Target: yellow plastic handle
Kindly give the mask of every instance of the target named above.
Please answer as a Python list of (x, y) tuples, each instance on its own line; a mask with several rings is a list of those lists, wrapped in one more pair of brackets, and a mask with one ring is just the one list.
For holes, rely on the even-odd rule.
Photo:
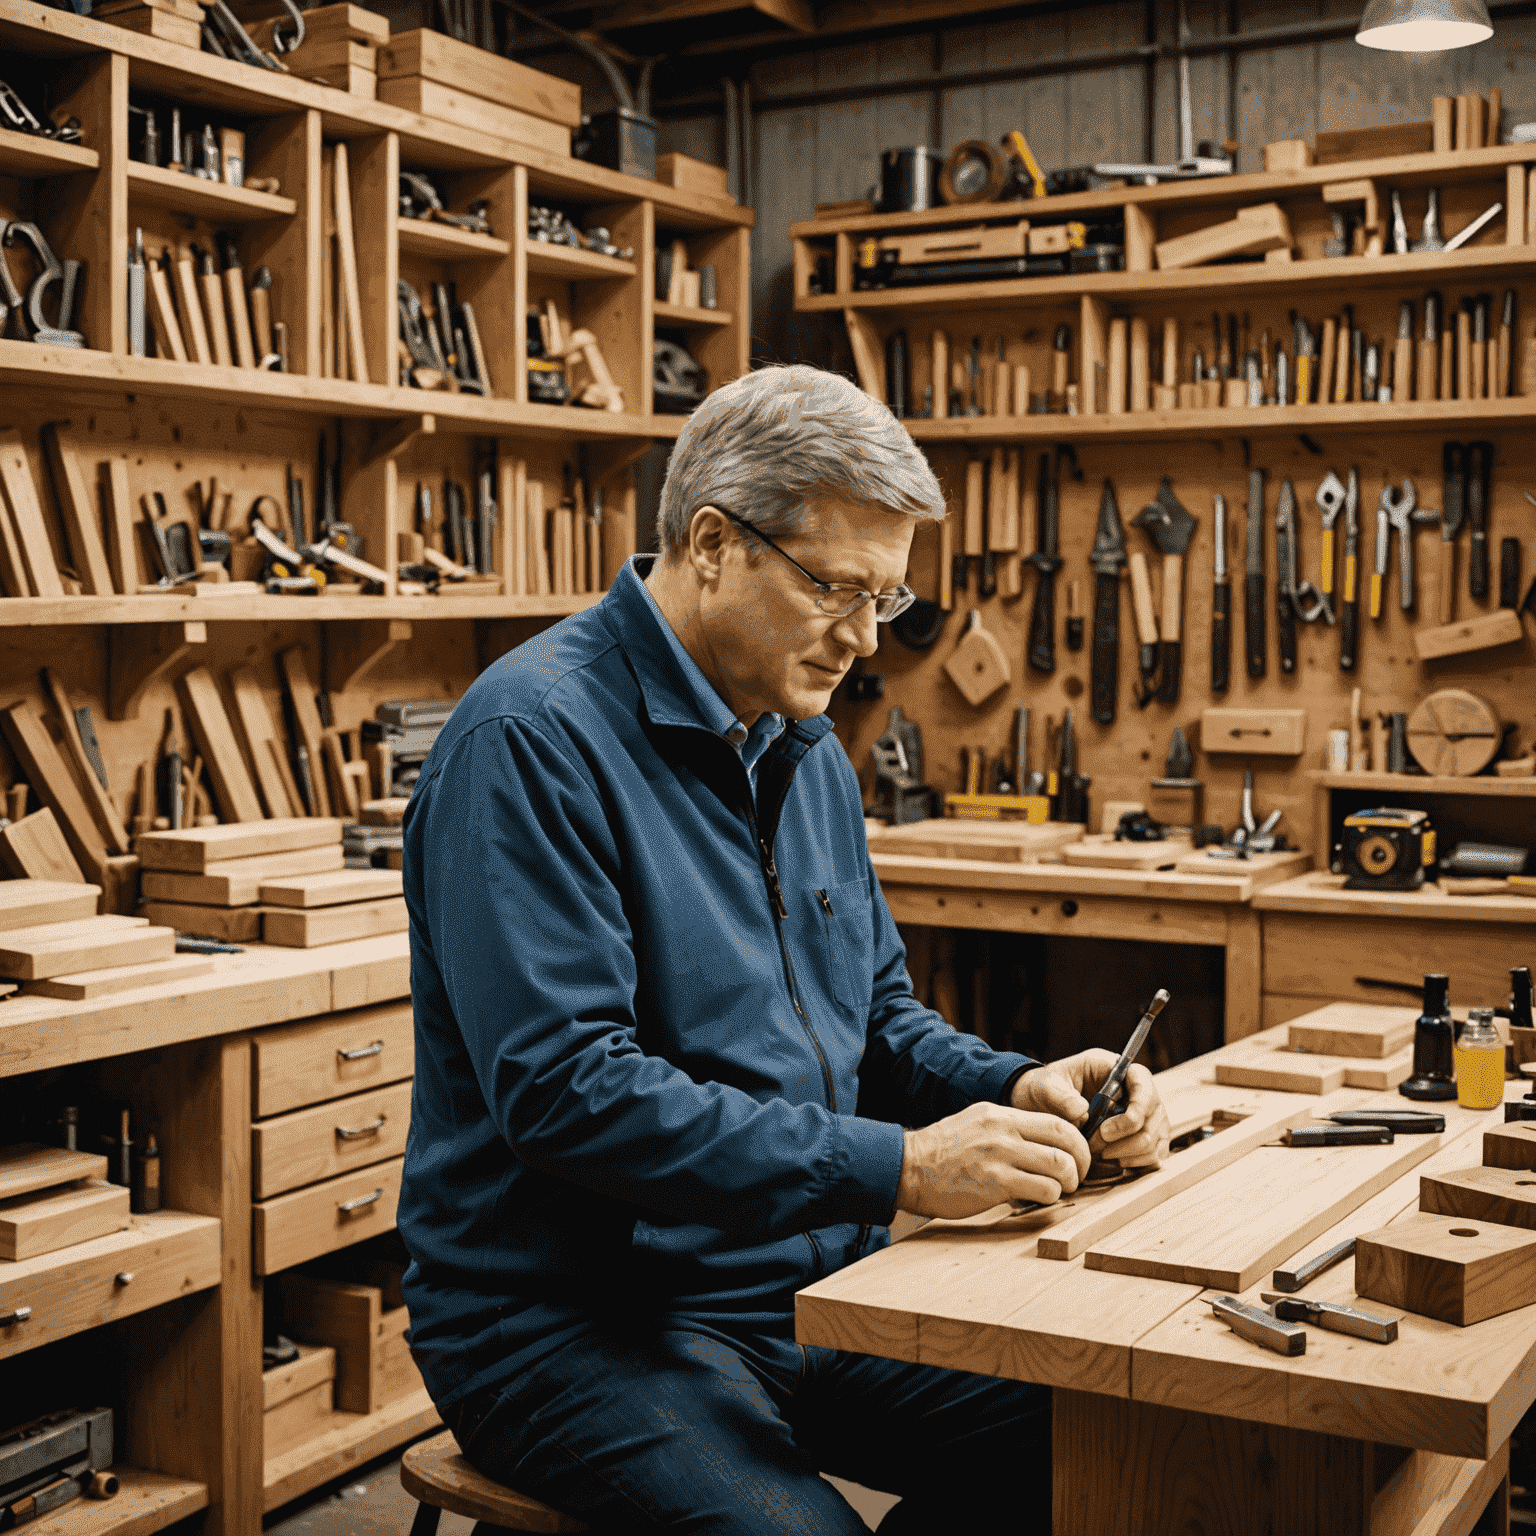
[(1330, 527), (1323, 530), (1322, 535), (1321, 568), (1320, 572), (1319, 589), (1325, 595), (1331, 594), (1333, 590), (1334, 558), (1334, 530)]
[(1346, 557), (1345, 563), (1343, 599), (1347, 604), (1356, 601), (1357, 595), (1357, 582), (1358, 568), (1357, 557), (1351, 555)]
[(1046, 188), (1045, 175), (1022, 132), (1016, 129), (1009, 131), (1006, 137), (1006, 148), (1022, 162), (1033, 184), (1035, 198), (1046, 197)]
[(1373, 620), (1379, 618), (1381, 613), (1382, 588), (1383, 578), (1382, 573), (1373, 571), (1371, 578), (1371, 584), (1369, 604), (1369, 615)]

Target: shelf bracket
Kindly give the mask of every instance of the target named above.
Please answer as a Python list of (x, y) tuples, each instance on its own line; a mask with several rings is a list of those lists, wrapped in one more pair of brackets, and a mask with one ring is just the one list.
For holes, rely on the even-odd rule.
[(650, 438), (623, 438), (590, 443), (586, 446), (590, 485), (593, 489), (631, 466), (653, 446)]
[(207, 642), (207, 625), (203, 620), (157, 624), (127, 624), (110, 626), (108, 640), (109, 657), (108, 716), (115, 721), (136, 719), (145, 693), (152, 684), (169, 675), (189, 656), (193, 649)]
[(393, 457), (402, 451), (418, 436), (434, 435), (436, 431), (436, 417), (429, 412), (400, 418), (387, 426), (376, 427), (362, 451), (358, 468), (366, 468), (381, 460)]
[(323, 627), (323, 691), (333, 694), (342, 693), (358, 681), (390, 650), (413, 637), (411, 621), (399, 619), (330, 620)]

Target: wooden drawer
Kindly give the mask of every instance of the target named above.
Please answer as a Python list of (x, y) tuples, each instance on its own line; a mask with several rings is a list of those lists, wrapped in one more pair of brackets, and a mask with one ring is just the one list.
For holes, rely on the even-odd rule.
[(253, 1126), (253, 1170), (255, 1198), (263, 1199), (404, 1154), (410, 1111), (412, 1082), (408, 1081), (296, 1111)]
[(220, 1223), (216, 1218), (164, 1212), (134, 1218), (131, 1228), (31, 1259), (0, 1264), (0, 1319), (27, 1307), (29, 1318), (0, 1328), (0, 1359), (133, 1314), (219, 1284), (221, 1260)]
[(1267, 998), (1280, 995), (1382, 1004), (1401, 1001), (1401, 996), (1356, 985), (1355, 977), (1364, 977), (1422, 985), (1424, 973), (1441, 972), (1451, 977), (1451, 999), (1454, 1006), (1492, 1006), (1508, 997), (1510, 965), (1526, 930), (1475, 922), (1458, 922), (1408, 918), (1348, 917), (1266, 912), (1262, 914), (1263, 992)]
[(254, 1206), (254, 1267), (257, 1274), (266, 1276), (394, 1228), (404, 1159), (398, 1158), (294, 1192), (278, 1196)]
[(259, 1032), (253, 1036), (254, 1115), (262, 1118), (411, 1077), (414, 1069), (414, 1034), (411, 1004), (405, 1001), (325, 1017)]

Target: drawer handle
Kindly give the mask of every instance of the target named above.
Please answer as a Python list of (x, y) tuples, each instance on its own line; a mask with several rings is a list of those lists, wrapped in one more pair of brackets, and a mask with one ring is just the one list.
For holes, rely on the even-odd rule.
[(20, 1306), (5, 1314), (0, 1314), (0, 1328), (15, 1326), (25, 1322), (31, 1318), (31, 1308), (26, 1306)]
[(384, 1192), (382, 1188), (377, 1188), (370, 1194), (338, 1204), (338, 1212), (345, 1214), (350, 1214), (360, 1209), (371, 1205), (380, 1200)]
[(348, 1129), (339, 1126), (335, 1127), (335, 1136), (342, 1140), (353, 1140), (376, 1134), (386, 1123), (388, 1115), (382, 1114), (371, 1124), (356, 1128)]
[(384, 1040), (377, 1040), (368, 1046), (349, 1050), (345, 1049), (338, 1049), (337, 1054), (340, 1059), (346, 1061), (353, 1061), (376, 1056), (384, 1050), (385, 1044)]
[(120, 1288), (125, 1288), (131, 1284), (135, 1278), (135, 1272), (124, 1271), (116, 1274), (114, 1278), (114, 1284)]

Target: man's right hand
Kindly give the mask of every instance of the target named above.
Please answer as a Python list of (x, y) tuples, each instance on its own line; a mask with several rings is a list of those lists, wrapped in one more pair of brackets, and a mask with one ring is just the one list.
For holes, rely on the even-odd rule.
[(1088, 1143), (1073, 1125), (1053, 1114), (1024, 1111), (989, 1103), (979, 1103), (919, 1130), (904, 1132), (904, 1156), (896, 1202), (897, 1209), (920, 1215), (955, 1218), (972, 1215), (1009, 1200), (1052, 1202), (1075, 1190), (1090, 1166)]

